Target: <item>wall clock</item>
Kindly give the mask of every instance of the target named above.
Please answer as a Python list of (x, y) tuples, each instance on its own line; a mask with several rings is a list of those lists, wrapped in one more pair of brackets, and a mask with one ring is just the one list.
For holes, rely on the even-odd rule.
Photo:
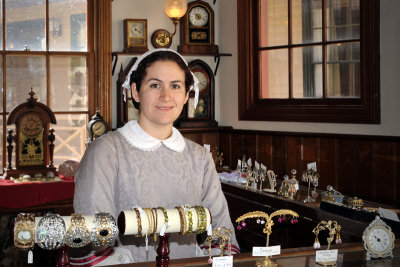
[(194, 109), (194, 100), (195, 94), (192, 90), (189, 94), (189, 98), (187, 103), (180, 117), (175, 124), (175, 126), (180, 127), (217, 127), (218, 125), (214, 118), (215, 105), (214, 100), (214, 76), (212, 71), (208, 65), (204, 61), (200, 60), (195, 60), (190, 62), (189, 61), (189, 66), (194, 75), (196, 76), (199, 81), (199, 100), (196, 109)]
[(382, 220), (377, 215), (375, 219), (369, 225), (364, 231), (362, 236), (364, 247), (366, 251), (366, 259), (369, 260), (372, 258), (378, 258), (393, 257), (394, 239), (394, 235), (389, 226)]
[[(7, 121), (7, 125), (16, 124), (16, 132), (14, 136), (12, 130), (8, 131), (7, 141), (8, 159), (8, 164), (4, 174), (7, 180), (12, 177), (17, 178), (22, 174), (27, 174), (32, 176), (39, 174), (46, 176), (49, 171), (55, 172), (56, 169), (53, 165), (53, 156), (55, 136), (53, 135), (54, 130), (50, 128), (50, 123), (56, 124), (56, 119), (53, 112), (45, 105), (38, 102), (34, 95), (34, 93), (31, 88), (30, 96), (25, 103), (20, 104), (13, 109), (10, 114)], [(15, 142), (15, 156), (16, 160), (14, 169), (11, 162), (13, 150), (13, 142)]]
[(142, 53), (148, 51), (147, 40), (147, 19), (124, 19), (124, 52), (133, 52)]
[(210, 5), (203, 1), (194, 1), (189, 3), (188, 4), (187, 13), (182, 17), (180, 25), (180, 44), (178, 47), (178, 52), (185, 54), (210, 55), (218, 55), (218, 46), (214, 42), (215, 29), (214, 26), (214, 12)]

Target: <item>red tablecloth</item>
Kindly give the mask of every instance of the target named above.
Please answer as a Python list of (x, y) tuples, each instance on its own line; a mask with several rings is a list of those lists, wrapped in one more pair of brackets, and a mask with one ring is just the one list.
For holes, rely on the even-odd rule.
[(9, 180), (4, 180), (0, 179), (0, 207), (7, 208), (22, 208), (35, 206), (50, 202), (58, 201), (63, 200), (72, 199), (74, 194), (74, 180), (65, 180), (61, 182), (47, 183), (15, 183)]

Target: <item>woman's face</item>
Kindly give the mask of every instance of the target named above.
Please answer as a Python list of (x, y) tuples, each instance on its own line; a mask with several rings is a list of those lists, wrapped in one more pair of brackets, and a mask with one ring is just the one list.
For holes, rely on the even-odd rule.
[(172, 61), (156, 61), (145, 70), (147, 74), (143, 79), (139, 93), (134, 82), (132, 85), (132, 94), (136, 102), (140, 102), (140, 109), (139, 122), (142, 128), (149, 132), (156, 129), (161, 126), (172, 126), (173, 122), (177, 119), (188, 99), (188, 94), (185, 89), (185, 73), (178, 65), (178, 64)]

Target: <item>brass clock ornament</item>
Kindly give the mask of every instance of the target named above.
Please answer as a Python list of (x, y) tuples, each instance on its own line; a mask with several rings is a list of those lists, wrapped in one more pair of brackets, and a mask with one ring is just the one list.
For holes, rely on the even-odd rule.
[(94, 116), (92, 116), (91, 120), (88, 124), (89, 136), (89, 142), (93, 141), (94, 140), (99, 137), (108, 132), (108, 126), (101, 115), (99, 110), (97, 108), (97, 110)]
[[(45, 178), (49, 172), (55, 172), (56, 169), (53, 165), (53, 161), (54, 143), (55, 139), (54, 130), (50, 127), (50, 123), (56, 124), (56, 119), (54, 113), (45, 105), (38, 102), (34, 96), (35, 94), (31, 88), (27, 102), (21, 104), (15, 107), (11, 112), (7, 121), (7, 125), (16, 124), (16, 132), (13, 136), (13, 131), (9, 128), (7, 139), (8, 163), (4, 175), (5, 179), (16, 178), (24, 174), (32, 176), (41, 174)], [(15, 142), (16, 156), (15, 169), (12, 165), (11, 160), (14, 147), (12, 142)]]
[(178, 47), (178, 52), (185, 54), (210, 55), (218, 55), (218, 46), (214, 42), (215, 31), (214, 24), (214, 11), (208, 3), (199, 0), (188, 3), (187, 13), (182, 17), (180, 25), (180, 44)]
[(170, 33), (167, 30), (161, 29), (154, 31), (151, 37), (151, 42), (154, 48), (168, 48), (171, 46), (172, 42), (172, 37)]
[(372, 258), (378, 258), (393, 257), (394, 240), (395, 238), (393, 233), (390, 227), (377, 215), (376, 218), (370, 223), (368, 227), (364, 230), (362, 238), (365, 250), (366, 250), (366, 259), (369, 260)]

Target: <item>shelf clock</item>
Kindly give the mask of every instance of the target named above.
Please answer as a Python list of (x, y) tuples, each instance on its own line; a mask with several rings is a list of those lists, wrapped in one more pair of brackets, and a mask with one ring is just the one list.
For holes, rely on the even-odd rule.
[[(49, 124), (56, 124), (56, 119), (54, 114), (49, 107), (36, 101), (32, 88), (27, 101), (15, 107), (11, 112), (7, 121), (7, 125), (15, 124), (16, 128), (16, 132), (13, 136), (13, 131), (9, 128), (7, 138), (8, 164), (5, 170), (4, 177), (9, 180), (12, 177), (17, 178), (24, 173), (32, 176), (39, 174), (46, 176), (49, 171), (55, 172), (56, 169), (53, 165), (53, 156), (55, 136), (54, 131)], [(13, 150), (13, 140), (15, 143), (15, 156), (16, 160), (14, 169), (11, 162)]]
[(199, 81), (199, 98), (198, 103), (196, 109), (194, 109), (194, 103), (195, 95), (194, 91), (189, 91), (189, 98), (187, 103), (181, 115), (178, 119), (175, 124), (176, 127), (217, 127), (218, 125), (214, 118), (215, 105), (214, 96), (214, 76), (212, 71), (208, 64), (201, 60), (197, 59), (188, 63), (189, 67), (194, 75), (196, 76)]
[(365, 250), (366, 250), (366, 259), (369, 260), (372, 258), (378, 258), (393, 257), (393, 253), (394, 243), (395, 237), (390, 227), (382, 220), (381, 220), (379, 216), (376, 216), (375, 221), (374, 219), (364, 231), (362, 238)]
[(108, 132), (108, 126), (101, 115), (99, 110), (97, 109), (96, 113), (92, 116), (91, 120), (88, 124), (89, 136), (89, 140), (90, 142), (94, 140), (99, 137)]
[(180, 26), (180, 44), (178, 47), (178, 52), (184, 54), (209, 55), (218, 55), (218, 47), (215, 43), (214, 34), (215, 36), (214, 19), (214, 12), (210, 5), (203, 1), (194, 1), (187, 4), (189, 5), (186, 13), (181, 19)]

